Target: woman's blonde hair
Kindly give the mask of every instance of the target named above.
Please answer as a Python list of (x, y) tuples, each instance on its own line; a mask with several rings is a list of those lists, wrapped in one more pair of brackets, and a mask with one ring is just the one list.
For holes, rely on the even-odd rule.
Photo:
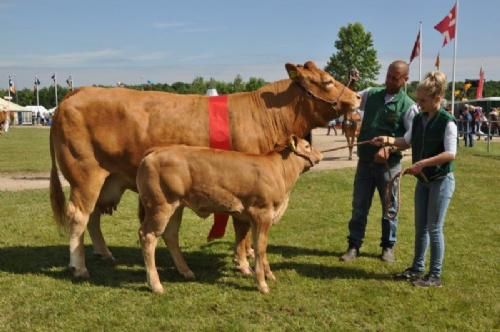
[(417, 90), (429, 96), (434, 97), (438, 96), (443, 97), (445, 93), (447, 87), (446, 76), (443, 72), (437, 71), (434, 71), (427, 73), (425, 79), (417, 85)]

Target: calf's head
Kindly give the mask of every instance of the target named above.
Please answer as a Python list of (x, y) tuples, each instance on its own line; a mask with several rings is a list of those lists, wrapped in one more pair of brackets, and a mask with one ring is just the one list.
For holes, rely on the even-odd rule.
[(304, 165), (303, 172), (307, 171), (316, 164), (317, 164), (323, 159), (323, 155), (320, 151), (313, 147), (311, 145), (307, 140), (300, 138), (295, 135), (291, 135), (289, 139), (288, 146), (289, 150), (294, 154), (303, 159)]

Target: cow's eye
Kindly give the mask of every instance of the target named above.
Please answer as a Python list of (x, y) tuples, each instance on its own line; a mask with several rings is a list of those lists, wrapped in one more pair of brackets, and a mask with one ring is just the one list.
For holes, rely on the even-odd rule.
[(323, 83), (326, 88), (332, 88), (334, 85), (334, 81), (332, 80), (327, 80), (329, 81), (324, 81)]

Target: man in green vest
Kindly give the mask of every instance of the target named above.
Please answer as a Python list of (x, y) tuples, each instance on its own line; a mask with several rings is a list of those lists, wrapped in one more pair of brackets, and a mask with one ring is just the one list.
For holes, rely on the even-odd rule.
[[(357, 258), (364, 238), (368, 215), (375, 190), (377, 188), (382, 204), (382, 214), (381, 223), (382, 233), (380, 245), (382, 249), (381, 259), (386, 262), (391, 262), (395, 261), (393, 247), (396, 241), (397, 221), (398, 182), (393, 186), (390, 195), (386, 199), (385, 190), (391, 178), (401, 170), (401, 152), (396, 150), (385, 152), (386, 161), (376, 157), (383, 155), (377, 146), (366, 144), (358, 145), (358, 161), (353, 190), (352, 216), (349, 222), (348, 249), (339, 259), (343, 261), (351, 261)], [(417, 105), (407, 95), (403, 89), (409, 75), (409, 65), (400, 59), (390, 64), (385, 81), (385, 87), (371, 88), (361, 92), (361, 110), (365, 110), (358, 141), (366, 141), (378, 136), (401, 137), (411, 129), (413, 118), (418, 112)]]

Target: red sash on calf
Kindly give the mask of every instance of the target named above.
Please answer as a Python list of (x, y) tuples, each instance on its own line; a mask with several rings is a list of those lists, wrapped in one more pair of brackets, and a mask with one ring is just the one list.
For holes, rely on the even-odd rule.
[[(225, 96), (217, 96), (209, 97), (208, 101), (209, 123), (209, 131), (210, 147), (225, 150), (231, 150), (229, 119), (227, 103), (227, 95)], [(215, 213), (214, 216), (214, 223), (209, 233), (207, 240), (210, 241), (219, 238), (223, 238), (229, 216), (227, 214)]]

